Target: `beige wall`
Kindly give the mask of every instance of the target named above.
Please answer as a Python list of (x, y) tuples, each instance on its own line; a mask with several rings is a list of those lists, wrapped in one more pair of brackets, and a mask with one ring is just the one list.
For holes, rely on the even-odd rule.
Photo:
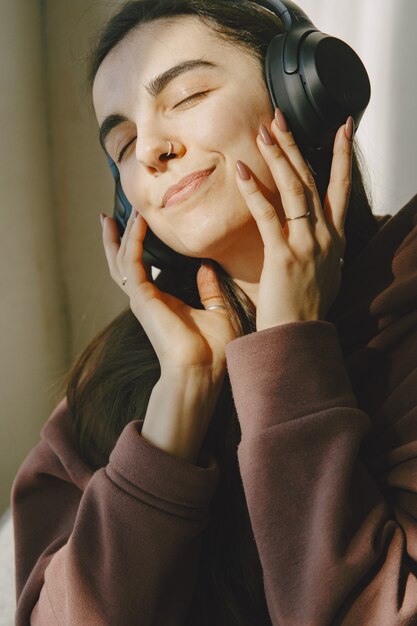
[(1, 113), (0, 174), (1, 255), (0, 272), (1, 306), (0, 392), (1, 402), (0, 427), (0, 515), (9, 504), (10, 486), (20, 463), (39, 439), (39, 432), (56, 402), (57, 389), (73, 358), (103, 326), (129, 303), (110, 278), (102, 247), (99, 217), (100, 209), (111, 215), (113, 187), (106, 161), (97, 141), (96, 123), (84, 91), (85, 57), (91, 35), (116, 3), (76, 0), (52, 0), (45, 2), (30, 0), (0, 0), (0, 109)]
[(41, 35), (41, 17), (38, 3), (25, 0), (6, 2), (0, 2), (0, 66), (1, 84), (0, 95), (1, 125), (0, 162), (1, 259), (0, 266), (1, 302), (0, 313), (1, 335), (0, 391), (1, 395), (0, 446), (0, 511), (8, 504), (10, 485), (18, 463), (38, 437), (39, 427), (50, 407), (54, 382), (65, 366), (68, 347), (66, 300), (57, 259), (57, 232), (51, 202), (51, 188), (48, 168), (49, 158)]

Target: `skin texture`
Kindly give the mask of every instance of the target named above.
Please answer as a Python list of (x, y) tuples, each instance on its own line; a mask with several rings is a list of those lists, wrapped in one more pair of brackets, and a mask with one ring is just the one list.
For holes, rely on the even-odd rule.
[[(295, 144), (292, 134), (279, 129), (258, 61), (239, 46), (227, 44), (195, 17), (156, 20), (132, 32), (109, 53), (99, 68), (93, 87), (93, 98), (98, 124), (108, 115), (119, 112), (129, 119), (109, 133), (106, 148), (114, 160), (122, 147), (134, 138), (119, 165), (122, 185), (131, 204), (140, 214), (135, 221), (133, 213), (121, 243), (113, 219), (105, 217), (103, 229), (103, 241), (111, 275), (130, 297), (131, 308), (145, 329), (158, 355), (163, 369), (207, 367), (223, 373), (225, 344), (234, 337), (225, 312), (219, 309), (209, 311), (193, 310), (177, 299), (162, 293), (148, 280), (149, 270), (141, 262), (142, 243), (148, 225), (166, 243), (177, 251), (190, 256), (212, 258), (219, 262), (249, 296), (257, 308), (257, 330), (289, 322), (323, 319), (340, 289), (340, 258), (345, 250), (344, 227), (350, 191), (352, 143), (342, 126), (336, 135), (334, 160), (327, 196), (322, 208), (312, 175)], [(155, 99), (143, 87), (150, 79), (179, 62), (189, 59), (205, 59), (219, 64), (220, 68), (195, 70), (178, 77)], [(166, 189), (188, 174), (213, 166), (215, 170), (202, 188), (177, 205), (162, 208), (161, 201)], [(202, 266), (197, 277), (201, 300), (205, 306), (222, 303), (214, 272), (207, 266)], [(261, 123), (269, 130), (274, 145), (266, 145), (259, 134)], [(249, 180), (241, 180), (236, 167), (238, 161), (243, 162), (251, 175)], [(178, 105), (186, 97), (200, 91), (208, 91), (207, 97)], [(160, 159), (168, 150), (167, 138), (173, 143), (174, 160)], [(311, 218), (285, 222), (286, 218), (304, 214), (309, 209)], [(121, 286), (122, 276), (127, 276), (126, 286)]]

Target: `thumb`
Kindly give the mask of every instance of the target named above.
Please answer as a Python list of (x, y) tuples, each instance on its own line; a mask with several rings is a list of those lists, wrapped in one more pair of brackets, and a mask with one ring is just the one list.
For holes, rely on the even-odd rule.
[(224, 306), (224, 303), (215, 269), (212, 264), (205, 261), (203, 261), (197, 273), (197, 286), (201, 302), (205, 308), (216, 305), (217, 306)]

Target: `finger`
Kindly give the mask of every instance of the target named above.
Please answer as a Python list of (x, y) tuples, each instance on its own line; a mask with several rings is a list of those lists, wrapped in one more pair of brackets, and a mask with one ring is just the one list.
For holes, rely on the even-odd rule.
[(136, 219), (132, 219), (126, 243), (125, 252), (123, 261), (125, 274), (129, 288), (129, 293), (138, 288), (143, 288), (146, 284), (149, 288), (149, 279), (150, 269), (149, 265), (144, 263), (142, 259), (143, 249), (143, 242), (147, 228), (147, 223), (141, 214), (138, 213)]
[(334, 146), (334, 157), (332, 163), (329, 183), (324, 201), (324, 210), (328, 217), (333, 223), (339, 236), (343, 239), (344, 233), (345, 223), (351, 190), (352, 182), (352, 169), (353, 139), (354, 127), (352, 130), (352, 139), (348, 139), (346, 135), (346, 124), (338, 129), (335, 139)]
[(267, 200), (260, 190), (255, 180), (251, 174), (247, 166), (240, 161), (237, 161), (236, 172), (236, 180), (239, 190), (244, 198), (251, 213), (256, 222), (265, 247), (265, 251), (275, 251), (283, 246), (287, 249), (288, 247), (286, 238), (282, 227), (274, 206)]
[[(320, 225), (325, 225), (325, 220), (322, 209), (321, 203), (313, 173), (307, 164), (292, 134), (286, 125), (286, 120), (279, 112), (275, 117), (271, 124), (271, 135), (278, 144), (285, 154), (294, 171), (298, 174), (304, 186), (304, 192), (307, 197), (307, 202), (313, 215), (311, 219), (313, 223), (315, 222)], [(278, 125), (278, 118), (281, 120)]]
[(102, 236), (105, 253), (111, 277), (120, 286), (121, 279), (120, 275), (120, 271), (116, 261), (117, 256), (120, 246), (120, 237), (116, 222), (110, 216), (105, 216), (103, 220)]
[[(196, 277), (198, 290), (201, 302), (205, 308), (212, 306), (225, 306), (221, 292), (216, 272), (213, 266), (209, 263), (203, 261), (198, 271)], [(223, 312), (220, 308), (218, 312)]]
[[(143, 239), (142, 241), (142, 255), (141, 262), (146, 272), (147, 278), (150, 282), (153, 282), (153, 278), (151, 269), (151, 265), (143, 260)], [(127, 245), (128, 238), (130, 234), (131, 229), (136, 219), (136, 215), (140, 215), (138, 212), (132, 211), (132, 220), (129, 225), (129, 231), (127, 235), (126, 244)], [(147, 228), (147, 224), (146, 220), (142, 217), (141, 218), (145, 223), (145, 230), (143, 238), (144, 239), (146, 234)], [(126, 251), (126, 245), (125, 248)]]
[[(305, 190), (305, 186), (301, 178), (293, 168), (289, 161), (287, 156), (280, 146), (276, 144), (265, 126), (261, 125), (259, 134), (257, 138), (257, 144), (270, 169), (281, 196), (282, 203), (286, 217), (292, 218), (304, 215), (312, 208), (307, 201)], [(314, 247), (314, 237), (312, 224), (310, 220), (314, 218), (314, 214), (312, 218), (306, 217), (302, 219), (291, 219), (287, 221), (288, 226), (289, 236), (292, 242), (298, 241), (300, 245), (308, 244), (309, 251)]]
[(132, 206), (132, 210), (128, 219), (125, 230), (121, 239), (120, 246), (118, 252), (116, 256), (116, 264), (119, 271), (120, 277), (125, 277), (125, 266), (124, 259), (126, 247), (129, 236), (130, 231), (134, 222), (135, 211)]

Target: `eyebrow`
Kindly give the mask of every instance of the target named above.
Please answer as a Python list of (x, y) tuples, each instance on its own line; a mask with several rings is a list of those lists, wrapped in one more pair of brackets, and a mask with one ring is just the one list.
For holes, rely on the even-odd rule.
[[(145, 86), (145, 89), (154, 99), (167, 87), (170, 82), (182, 74), (194, 70), (204, 68), (217, 68), (220, 66), (213, 62), (196, 59), (192, 59), (180, 63), (172, 67), (150, 80)], [(114, 113), (106, 117), (100, 126), (99, 135), (99, 140), (102, 147), (106, 153), (105, 142), (107, 137), (111, 130), (123, 122), (128, 121), (128, 118), (118, 113)]]

